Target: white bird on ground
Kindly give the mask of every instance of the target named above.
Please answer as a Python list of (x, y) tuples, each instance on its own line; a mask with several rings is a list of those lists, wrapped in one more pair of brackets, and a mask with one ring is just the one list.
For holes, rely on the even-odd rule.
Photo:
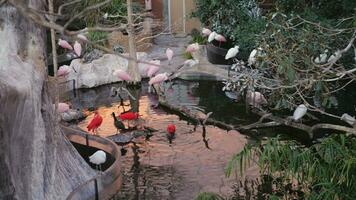
[(212, 42), (215, 38), (215, 37), (217, 34), (215, 31), (211, 33), (210, 34), (208, 38), (208, 42)]
[(79, 57), (81, 56), (81, 54), (82, 48), (80, 43), (76, 41), (75, 40), (74, 46), (73, 44), (75, 54)]
[(202, 34), (205, 36), (209, 36), (212, 32), (210, 29), (204, 28), (202, 30)]
[(326, 63), (328, 55), (327, 52), (328, 54), (328, 50), (326, 49), (323, 54), (321, 54), (317, 57), (314, 59), (314, 62), (318, 64), (321, 64)]
[(100, 150), (97, 151), (93, 154), (90, 156), (89, 157), (89, 161), (99, 167), (100, 172), (101, 170), (101, 164), (105, 163), (106, 161), (106, 153), (104, 151)]
[(352, 127), (354, 125), (356, 121), (355, 118), (356, 117), (353, 117), (346, 113), (345, 113), (341, 116), (341, 120), (351, 125)]
[(225, 57), (225, 60), (227, 60), (231, 58), (234, 58), (237, 54), (239, 51), (239, 46), (235, 46), (235, 47), (229, 49)]
[(248, 65), (250, 66), (255, 64), (256, 63), (256, 59), (257, 51), (256, 49), (253, 49), (250, 54), (248, 60)]
[(167, 48), (166, 51), (166, 55), (168, 59), (168, 62), (169, 66), (172, 59), (174, 54), (173, 50), (172, 50), (169, 48)]
[(248, 104), (258, 108), (262, 106), (261, 105), (267, 104), (268, 103), (266, 99), (262, 93), (258, 92), (254, 91), (256, 92), (248, 91), (246, 95), (246, 101)]
[(307, 108), (304, 104), (300, 104), (302, 105), (299, 105), (296, 109), (293, 114), (293, 120), (296, 121), (297, 121), (303, 117), (307, 112)]

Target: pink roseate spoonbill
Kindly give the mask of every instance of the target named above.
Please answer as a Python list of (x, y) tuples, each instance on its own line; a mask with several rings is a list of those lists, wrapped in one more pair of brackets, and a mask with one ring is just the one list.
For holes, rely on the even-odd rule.
[(225, 37), (220, 34), (218, 34), (213, 38), (219, 42), (219, 47), (220, 47), (222, 42), (226, 42), (227, 41)]
[(94, 164), (96, 165), (96, 169), (99, 169), (99, 171), (102, 171), (101, 167), (101, 163), (102, 164), (106, 162), (106, 153), (104, 151), (100, 150), (97, 151), (93, 154), (90, 156), (89, 157), (89, 161)]
[(202, 34), (205, 36), (209, 36), (212, 32), (210, 29), (204, 28), (202, 30)]
[(170, 65), (172, 59), (174, 54), (173, 50), (172, 50), (169, 48), (167, 48), (166, 51), (166, 55), (168, 59), (168, 64)]
[(115, 71), (114, 74), (116, 76), (120, 79), (124, 81), (128, 81), (126, 82), (132, 81), (132, 79), (130, 75), (125, 71), (120, 69), (119, 69)]
[(187, 47), (186, 52), (192, 53), (198, 51), (199, 49), (200, 48), (198, 43), (194, 43), (192, 44), (191, 44)]
[(304, 104), (300, 104), (302, 105), (299, 105), (296, 109), (293, 114), (293, 120), (296, 121), (300, 120), (307, 112), (307, 108)]
[(262, 104), (263, 105), (268, 103), (264, 96), (264, 95), (259, 92), (256, 92), (248, 91), (246, 96), (246, 100), (248, 104), (258, 108), (260, 108)]
[(158, 74), (149, 80), (149, 85), (158, 84), (163, 82), (167, 80), (168, 80), (168, 74), (166, 73), (162, 73)]
[(80, 43), (76, 41), (75, 40), (74, 46), (73, 44), (75, 54), (79, 57), (81, 56), (81, 54), (82, 48)]
[(63, 48), (71, 50), (73, 50), (73, 47), (65, 40), (59, 39), (58, 41), (58, 45)]
[(58, 103), (58, 107), (57, 110), (60, 114), (61, 113), (67, 112), (70, 108), (70, 106), (68, 104), (64, 103)]
[(68, 65), (64, 65), (60, 67), (59, 68), (57, 72), (57, 76), (60, 77), (65, 77), (69, 74), (71, 70), (69, 66)]
[(235, 57), (239, 51), (239, 46), (235, 46), (235, 47), (229, 49), (225, 57), (225, 60), (228, 60)]
[(215, 31), (211, 33), (210, 34), (208, 38), (208, 42), (212, 42), (215, 38), (215, 37), (217, 34)]
[(155, 65), (160, 65), (160, 60), (153, 60), (149, 62), (153, 64), (151, 66), (150, 63), (147, 67), (147, 69), (146, 73), (148, 77), (151, 77), (159, 71), (160, 67)]
[(97, 134), (97, 130), (101, 125), (103, 121), (103, 119), (97, 111), (94, 112), (95, 114), (93, 118), (90, 122), (87, 127), (88, 131), (92, 131), (93, 133)]
[(78, 33), (77, 38), (83, 42), (87, 42), (88, 41), (87, 37), (83, 34), (79, 34)]

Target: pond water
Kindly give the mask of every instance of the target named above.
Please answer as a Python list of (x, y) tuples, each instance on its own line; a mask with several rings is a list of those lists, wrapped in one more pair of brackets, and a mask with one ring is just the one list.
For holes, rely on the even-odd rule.
[[(200, 192), (215, 192), (227, 197), (233, 195), (234, 191), (235, 178), (225, 178), (224, 171), (227, 163), (233, 155), (242, 150), (245, 144), (254, 141), (236, 131), (226, 131), (213, 126), (207, 126), (207, 139), (210, 149), (206, 148), (202, 135), (202, 128), (198, 127), (194, 132), (194, 125), (181, 119), (176, 115), (171, 114), (159, 108), (152, 107), (158, 102), (154, 95), (147, 93), (147, 84), (143, 84), (141, 89), (130, 91), (139, 95), (139, 113), (147, 126), (158, 130), (149, 140), (139, 139), (135, 141), (137, 145), (127, 145), (123, 148), (128, 151), (122, 159), (124, 174), (123, 185), (122, 189), (114, 199), (193, 199)], [(248, 124), (257, 120), (256, 116), (246, 113), (244, 104), (235, 102), (227, 97), (221, 90), (222, 86), (218, 83), (203, 81), (198, 82), (180, 81), (164, 84), (168, 102), (174, 105), (198, 107), (206, 112), (213, 112), (211, 118), (232, 124)], [(103, 137), (114, 135), (117, 131), (113, 124), (112, 112), (118, 114), (123, 110), (118, 108), (121, 100), (117, 97), (110, 97), (110, 88), (121, 84), (113, 84), (99, 87), (94, 89), (84, 89), (76, 91), (76, 98), (68, 96), (73, 107), (91, 110), (97, 109), (104, 120), (98, 131), (99, 135)], [(164, 131), (169, 123), (173, 123), (177, 126), (176, 138), (170, 146), (168, 142)], [(256, 135), (264, 136), (283, 132), (283, 129), (269, 129), (260, 133), (256, 132)], [(253, 167), (246, 172), (247, 177), (258, 178), (258, 167)], [(93, 115), (89, 110), (89, 116), (77, 125), (85, 130)], [(124, 94), (123, 99), (128, 99)], [(130, 102), (126, 100), (125, 105)]]

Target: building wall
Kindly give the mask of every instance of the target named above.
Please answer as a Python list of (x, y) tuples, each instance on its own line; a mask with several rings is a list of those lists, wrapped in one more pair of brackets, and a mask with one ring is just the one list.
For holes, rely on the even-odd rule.
[(194, 0), (170, 0), (171, 21), (172, 31), (174, 33), (185, 33), (189, 34), (190, 33), (192, 29), (197, 28), (195, 29), (200, 29), (201, 26), (199, 20), (195, 18), (191, 18), (191, 14), (195, 8), (195, 4)]

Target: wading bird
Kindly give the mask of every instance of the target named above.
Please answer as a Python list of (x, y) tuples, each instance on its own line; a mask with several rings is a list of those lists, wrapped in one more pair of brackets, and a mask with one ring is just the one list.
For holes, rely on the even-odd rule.
[(251, 66), (255, 64), (256, 62), (256, 58), (257, 50), (255, 49), (253, 49), (250, 54), (248, 60), (248, 66)]
[(59, 68), (57, 71), (57, 76), (60, 77), (66, 77), (68, 74), (69, 76), (69, 74), (71, 70), (69, 66), (68, 65), (64, 65), (60, 67)]
[(354, 125), (356, 121), (355, 118), (356, 117), (353, 117), (346, 113), (345, 113), (341, 116), (341, 120), (342, 120), (347, 123), (351, 125), (352, 127)]
[(132, 78), (131, 77), (127, 72), (120, 69), (119, 69), (115, 71), (114, 72), (113, 74), (120, 79), (124, 81), (128, 81), (126, 82), (132, 81)]
[(307, 107), (303, 104), (302, 104), (298, 106), (295, 110), (293, 114), (293, 120), (296, 121), (297, 121), (303, 117), (307, 112)]
[(91, 131), (95, 134), (97, 134), (97, 130), (100, 125), (102, 124), (103, 119), (96, 110), (94, 113), (95, 113), (93, 118), (88, 125), (87, 128), (89, 132)]
[(263, 105), (264, 105), (268, 103), (264, 96), (264, 95), (259, 92), (256, 92), (248, 91), (246, 95), (246, 102), (250, 105), (255, 106), (253, 107), (260, 108), (262, 104)]
[(186, 50), (186, 52), (192, 53), (198, 51), (200, 48), (198, 43), (194, 43), (189, 45), (188, 46)]
[(122, 121), (120, 120), (116, 117), (114, 112), (112, 112), (112, 114), (114, 121), (114, 125), (117, 129), (117, 134), (119, 131), (120, 130), (126, 130), (126, 128)]
[(169, 48), (167, 48), (166, 51), (166, 55), (168, 59), (168, 64), (170, 65), (172, 59), (174, 54), (173, 50), (172, 50)]
[(231, 58), (234, 58), (237, 54), (239, 51), (239, 46), (235, 46), (235, 47), (229, 49), (225, 57), (225, 60), (227, 60)]
[(128, 112), (122, 113), (119, 115), (119, 118), (123, 121), (127, 121), (128, 123), (128, 128), (130, 128), (130, 126), (129, 122), (135, 120), (137, 120), (139, 118), (139, 114), (137, 112), (133, 112), (129, 111)]
[(59, 39), (58, 41), (58, 45), (63, 48), (71, 50), (73, 50), (73, 47), (65, 40)]
[(172, 144), (172, 140), (175, 138), (176, 126), (174, 124), (170, 124), (168, 125), (167, 126), (167, 133), (166, 135), (168, 140), (170, 144)]
[(314, 62), (317, 64), (321, 64), (326, 63), (328, 55), (327, 52), (328, 54), (328, 50), (326, 49), (323, 54), (321, 54), (317, 57), (314, 59)]
[(68, 104), (64, 103), (58, 103), (58, 107), (57, 110), (60, 114), (61, 113), (67, 112), (70, 108), (70, 106)]
[(215, 35), (214, 39), (219, 42), (219, 47), (220, 47), (222, 42), (226, 42), (227, 41), (225, 37), (220, 34), (216, 34), (218, 35)]
[(87, 42), (88, 41), (87, 37), (83, 34), (78, 34), (77, 37), (79, 39), (83, 42)]
[(209, 36), (212, 32), (210, 29), (204, 28), (202, 30), (202, 34), (205, 36)]
[(73, 44), (75, 54), (79, 57), (81, 56), (81, 54), (82, 48), (80, 43), (76, 41), (75, 40), (74, 46)]
[(89, 157), (89, 161), (94, 164), (96, 165), (96, 169), (99, 169), (99, 171), (102, 171), (101, 166), (102, 164), (106, 162), (106, 153), (104, 151), (100, 150), (96, 151), (95, 153), (90, 156)]
[(210, 34), (208, 38), (208, 42), (212, 42), (215, 38), (215, 37), (217, 34), (215, 31), (211, 33)]
[(160, 67), (156, 65), (160, 65), (160, 60), (153, 60), (149, 62), (153, 64), (154, 65), (147, 65), (146, 72), (147, 76), (150, 77), (151, 77), (157, 73), (160, 69)]

